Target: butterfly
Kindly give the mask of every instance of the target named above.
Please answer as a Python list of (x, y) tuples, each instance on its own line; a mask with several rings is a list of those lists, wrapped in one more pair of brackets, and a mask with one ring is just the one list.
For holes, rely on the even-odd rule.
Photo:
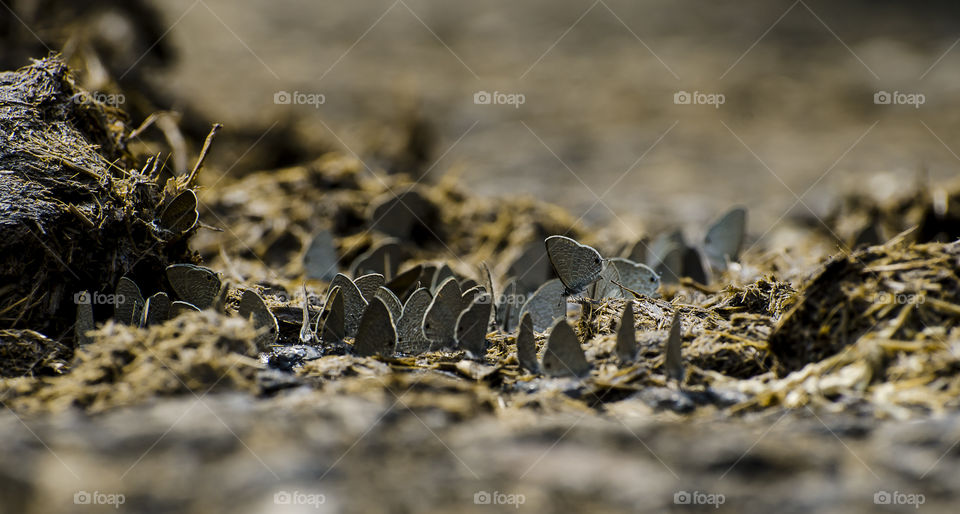
[(180, 300), (187, 302), (201, 310), (211, 307), (221, 289), (221, 281), (215, 272), (207, 268), (190, 264), (174, 264), (166, 267), (166, 274), (168, 281)]
[(596, 282), (594, 298), (618, 298), (623, 297), (628, 293), (640, 294), (647, 296), (655, 296), (660, 284), (660, 275), (647, 265), (634, 262), (628, 259), (618, 257), (609, 259), (606, 267), (602, 273), (600, 279)]
[(456, 325), (456, 340), (458, 348), (464, 350), (471, 356), (475, 358), (481, 358), (485, 355), (486, 347), (486, 336), (492, 310), (492, 306), (488, 298), (478, 297), (472, 302), (468, 308), (460, 313)]
[(604, 260), (597, 250), (587, 245), (583, 245), (572, 239), (564, 236), (554, 235), (545, 239), (546, 251), (554, 270), (564, 286), (564, 296), (571, 296), (581, 293), (590, 284), (597, 280), (603, 270)]
[(114, 318), (120, 323), (128, 325), (132, 324), (139, 323), (144, 303), (144, 300), (138, 287), (135, 282), (126, 277), (120, 277), (115, 291)]
[(559, 279), (552, 279), (545, 283), (533, 293), (520, 310), (521, 317), (528, 313), (531, 317), (534, 330), (538, 332), (545, 331), (554, 324), (556, 320), (566, 316), (566, 304), (564, 300), (565, 287)]
[(398, 240), (394, 239), (387, 239), (380, 244), (370, 249), (366, 252), (357, 257), (354, 261), (350, 271), (353, 276), (358, 276), (371, 273), (377, 273), (382, 275), (388, 280), (392, 279), (396, 274), (400, 266), (407, 258), (407, 253), (400, 245)]
[(171, 303), (168, 295), (164, 292), (159, 292), (147, 298), (144, 304), (141, 326), (147, 326), (159, 324), (168, 319), (169, 317)]
[(518, 361), (522, 367), (533, 373), (540, 373), (540, 367), (537, 358), (537, 353), (532, 319), (529, 313), (525, 313), (520, 319), (519, 330), (516, 341)]
[(577, 336), (565, 319), (556, 321), (549, 335), (540, 364), (541, 369), (546, 376), (553, 377), (583, 377), (590, 372), (591, 367), (586, 358)]
[(703, 250), (711, 265), (716, 269), (725, 270), (728, 262), (737, 261), (744, 242), (746, 230), (746, 209), (742, 207), (734, 207), (726, 212), (715, 222), (709, 226), (703, 241)]
[(266, 305), (262, 297), (252, 289), (248, 289), (243, 292), (238, 309), (239, 315), (244, 318), (251, 320), (254, 326), (257, 330), (257, 335), (255, 341), (258, 349), (262, 351), (267, 349), (276, 342), (279, 330), (277, 319)]
[(159, 218), (159, 226), (163, 229), (174, 234), (178, 238), (190, 230), (197, 224), (199, 216), (197, 208), (198, 202), (196, 195), (192, 190), (186, 190), (178, 195), (169, 202), (163, 210)]
[(341, 342), (345, 336), (345, 314), (344, 297), (341, 293), (341, 288), (337, 286), (331, 289), (324, 306), (323, 321), (323, 326), (320, 332), (321, 342), (329, 344)]
[(331, 281), (338, 272), (338, 256), (336, 248), (336, 244), (333, 235), (327, 230), (322, 230), (315, 235), (310, 242), (303, 258), (303, 266), (306, 278), (327, 281)]
[(451, 346), (455, 341), (455, 333), (457, 320), (461, 311), (461, 294), (455, 278), (448, 278), (439, 288), (434, 296), (423, 320), (423, 332), (427, 339), (431, 341), (431, 349), (436, 350)]
[(389, 235), (406, 240), (416, 237), (418, 227), (424, 227), (429, 228), (434, 225), (438, 216), (438, 208), (418, 191), (410, 189), (395, 195), (391, 193), (384, 194), (382, 198), (376, 200), (372, 205), (367, 218), (372, 220), (371, 228)]
[(393, 319), (399, 319), (402, 314), (403, 305), (402, 304), (395, 294), (388, 288), (380, 286), (374, 296), (384, 302), (390, 312)]
[(432, 298), (428, 289), (421, 287), (412, 293), (403, 307), (402, 313), (397, 323), (398, 343), (398, 350), (404, 353), (419, 354), (429, 350), (430, 342), (423, 333), (423, 324), (426, 313), (432, 301)]
[(682, 345), (681, 330), (681, 324), (679, 310), (675, 310), (668, 338), (665, 345), (664, 358), (664, 366), (667, 376), (682, 384), (685, 374), (685, 366), (682, 357), (681, 349)]
[(327, 296), (327, 302), (330, 302), (330, 294), (336, 287), (340, 287), (340, 293), (343, 298), (345, 321), (345, 336), (350, 337), (354, 337), (360, 322), (360, 319), (367, 305), (367, 303), (356, 284), (344, 275), (338, 273), (330, 284)]
[(395, 351), (397, 341), (397, 337), (390, 311), (384, 302), (379, 298), (375, 297), (368, 305), (361, 319), (354, 345), (354, 352), (361, 356), (392, 356)]
[(622, 362), (629, 362), (633, 361), (638, 350), (634, 320), (634, 301), (628, 301), (624, 309), (618, 329), (616, 341), (616, 353)]

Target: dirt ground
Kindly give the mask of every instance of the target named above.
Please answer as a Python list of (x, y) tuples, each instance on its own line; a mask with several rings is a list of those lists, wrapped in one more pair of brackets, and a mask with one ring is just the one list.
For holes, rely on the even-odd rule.
[[(200, 226), (188, 241), (194, 257), (229, 283), (226, 313), (236, 310), (241, 288), (261, 291), (279, 321), (280, 347), (296, 340), (304, 286), (314, 313), (320, 313), (328, 282), (304, 278), (306, 244), (320, 228), (333, 232), (341, 270), (386, 237), (371, 228), (370, 206), (414, 186), (438, 209), (429, 229), (400, 239), (412, 262), (448, 263), (461, 276), (480, 281), (479, 263), (489, 263), (496, 285), (505, 283), (517, 254), (552, 233), (567, 233), (609, 255), (623, 254), (637, 241), (679, 226), (691, 240), (702, 236), (707, 222), (733, 204), (748, 206), (749, 232), (741, 262), (704, 284), (666, 284), (658, 297), (637, 299), (640, 362), (619, 364), (612, 352), (622, 300), (591, 309), (571, 304), (568, 318), (582, 337), (595, 372), (582, 382), (535, 377), (518, 368), (514, 335), (491, 331), (491, 347), (479, 363), (452, 351), (422, 357), (366, 358), (329, 350), (286, 371), (269, 358), (277, 349), (250, 350), (256, 333), (238, 317), (206, 311), (140, 330), (99, 319), (94, 342), (78, 350), (70, 335), (32, 333), (1, 308), (0, 347), (8, 363), (27, 355), (26, 366), (0, 380), (0, 513), (83, 512), (815, 512), (954, 512), (960, 499), (960, 276), (956, 120), (951, 108), (960, 70), (956, 7), (943, 1), (908, 7), (892, 2), (743, 2), (733, 5), (651, 1), (430, 3), (417, 0), (301, 2), (174, 0), (152, 3), (21, 1), (0, 5), (0, 63), (11, 70), (60, 50), (85, 89), (125, 94), (119, 108), (129, 113), (128, 134), (153, 112), (178, 111), (128, 143), (140, 162), (160, 152), (174, 177), (189, 173), (212, 122), (223, 123), (198, 182)], [(682, 390), (666, 379), (660, 349), (673, 311), (683, 315), (687, 382)], [(524, 95), (519, 105), (477, 104), (473, 96), (481, 91)], [(676, 104), (680, 92), (724, 95), (722, 105)], [(915, 105), (874, 103), (881, 92), (900, 93), (891, 103), (923, 100)], [(877, 229), (877, 239), (861, 244), (867, 229)]]

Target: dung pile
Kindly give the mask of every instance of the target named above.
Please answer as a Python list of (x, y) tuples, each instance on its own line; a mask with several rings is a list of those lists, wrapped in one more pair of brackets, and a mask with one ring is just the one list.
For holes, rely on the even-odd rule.
[[(11, 329), (31, 328), (58, 341), (70, 341), (80, 291), (111, 293), (118, 279), (125, 274), (137, 277), (142, 283), (153, 284), (167, 262), (192, 260), (185, 241), (193, 229), (175, 231), (159, 222), (169, 201), (191, 186), (186, 179), (165, 182), (168, 173), (155, 157), (142, 166), (127, 147), (132, 130), (124, 112), (102, 101), (101, 95), (81, 89), (70, 69), (54, 55), (13, 72), (0, 73), (0, 173), (0, 285), (0, 324)], [(94, 304), (93, 309), (103, 319), (111, 306)], [(17, 366), (5, 361), (4, 366)]]
[(770, 338), (771, 348), (785, 371), (794, 371), (811, 362), (816, 362), (840, 352), (863, 337), (877, 337), (888, 340), (919, 341), (944, 337), (953, 330), (960, 315), (960, 279), (956, 272), (960, 263), (960, 246), (956, 243), (905, 244), (901, 239), (882, 246), (872, 247), (831, 259), (805, 287), (798, 303), (784, 318)]

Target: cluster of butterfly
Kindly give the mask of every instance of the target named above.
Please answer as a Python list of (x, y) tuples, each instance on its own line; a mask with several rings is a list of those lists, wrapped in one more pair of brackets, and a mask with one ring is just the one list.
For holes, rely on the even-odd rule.
[[(184, 312), (210, 309), (225, 312), (229, 286), (222, 283), (217, 273), (211, 269), (191, 264), (175, 264), (166, 267), (165, 274), (173, 293), (177, 299), (173, 300), (167, 292), (160, 291), (144, 299), (138, 285), (128, 277), (121, 277), (113, 295), (114, 303), (114, 320), (118, 323), (143, 327), (159, 324)], [(276, 341), (278, 326), (276, 319), (266, 305), (262, 297), (253, 290), (244, 290), (238, 310), (241, 317), (251, 319), (259, 330), (257, 344), (269, 345)], [(78, 303), (75, 336), (80, 345), (92, 342), (88, 332), (94, 328), (94, 318), (89, 293), (83, 290), (77, 297), (83, 300)]]
[[(710, 267), (721, 269), (739, 256), (745, 233), (745, 209), (734, 207), (708, 228), (702, 246), (688, 246), (678, 231), (656, 238), (646, 256), (650, 266), (623, 257), (603, 258), (597, 250), (565, 236), (549, 236), (543, 243), (556, 277), (540, 285), (529, 297), (519, 293), (517, 280), (509, 280), (500, 296), (495, 296), (490, 270), (483, 266), (482, 285), (471, 279), (459, 279), (447, 265), (419, 264), (399, 274), (399, 266), (409, 257), (398, 240), (389, 239), (355, 259), (350, 271), (355, 281), (336, 271), (337, 256), (333, 235), (323, 231), (314, 238), (303, 259), (307, 277), (331, 282), (322, 311), (311, 321), (309, 298), (305, 284), (299, 342), (305, 345), (337, 345), (352, 337), (354, 354), (365, 356), (415, 355), (429, 351), (462, 350), (475, 359), (485, 356), (486, 336), (491, 324), (510, 334), (518, 327), (517, 354), (521, 367), (550, 376), (581, 376), (591, 369), (574, 331), (566, 321), (566, 298), (584, 293), (591, 299), (656, 296), (662, 274), (686, 275), (705, 283), (704, 261)], [(225, 312), (228, 288), (213, 270), (188, 263), (168, 266), (165, 274), (176, 300), (163, 291), (144, 298), (135, 282), (124, 276), (116, 287), (114, 318), (120, 323), (147, 326), (165, 321), (185, 311), (211, 309)], [(257, 347), (266, 349), (276, 344), (280, 330), (277, 319), (258, 292), (248, 289), (243, 291), (237, 311), (257, 328)], [(157, 221), (163, 229), (180, 235), (196, 225), (196, 197), (189, 191), (176, 196)], [(633, 302), (627, 302), (617, 337), (617, 354), (622, 360), (632, 360), (637, 350), (633, 318)], [(665, 353), (667, 370), (671, 376), (682, 376), (679, 318), (675, 316)], [(95, 326), (90, 303), (78, 302), (76, 337), (80, 343), (90, 342), (86, 332)], [(534, 333), (550, 331), (542, 359), (537, 361)]]
[(746, 208), (736, 207), (727, 211), (715, 222), (708, 227), (700, 244), (687, 244), (680, 229), (661, 234), (648, 245), (640, 243), (630, 252), (632, 257), (645, 253), (647, 262), (663, 277), (664, 281), (676, 281), (681, 277), (687, 277), (699, 283), (705, 284), (710, 282), (710, 269), (725, 270), (730, 262), (738, 261), (746, 234)]

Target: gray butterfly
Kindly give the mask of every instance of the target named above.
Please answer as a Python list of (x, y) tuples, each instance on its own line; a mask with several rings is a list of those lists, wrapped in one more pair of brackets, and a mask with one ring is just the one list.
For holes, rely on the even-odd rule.
[(431, 341), (431, 349), (436, 350), (452, 346), (455, 340), (456, 323), (461, 310), (461, 294), (455, 278), (448, 278), (439, 288), (428, 309), (423, 322), (423, 332), (427, 339)]
[(491, 303), (485, 298), (480, 297), (476, 300), (465, 310), (459, 316), (456, 326), (456, 340), (458, 348), (464, 350), (473, 358), (481, 359), (485, 356), (486, 344), (486, 336), (492, 309)]
[(275, 344), (277, 339), (279, 330), (278, 326), (277, 319), (266, 305), (262, 297), (253, 290), (247, 289), (242, 294), (238, 309), (240, 317), (250, 320), (258, 333), (255, 339), (256, 346), (261, 351), (266, 351), (271, 346)]
[(695, 248), (686, 246), (682, 258), (683, 275), (698, 283), (705, 284), (709, 283), (709, 277), (703, 262), (703, 257), (700, 252)]
[(679, 310), (675, 310), (668, 338), (665, 347), (664, 367), (668, 377), (673, 379), (682, 384), (685, 374), (685, 366), (682, 357), (682, 351), (681, 324)]
[(491, 273), (488, 266), (483, 261), (480, 266), (481, 268), (481, 284), (484, 288), (491, 296), (491, 297), (495, 297), (494, 285)]
[(427, 311), (431, 303), (432, 299), (428, 289), (421, 287), (411, 294), (403, 308), (402, 314), (397, 323), (398, 342), (398, 350), (404, 353), (413, 354), (419, 354), (429, 350), (430, 342), (423, 333), (422, 325)]
[(507, 276), (515, 278), (517, 290), (520, 294), (527, 294), (533, 291), (550, 278), (550, 270), (551, 266), (544, 245), (534, 242), (525, 247), (520, 255), (515, 258), (508, 268)]
[(87, 291), (83, 291), (77, 295), (77, 305), (76, 322), (74, 326), (74, 337), (78, 345), (84, 345), (93, 342), (93, 338), (86, 333), (95, 328), (93, 313), (92, 309), (91, 294)]
[(616, 353), (622, 362), (632, 362), (636, 355), (638, 348), (636, 337), (636, 330), (634, 320), (634, 301), (628, 301), (624, 309), (618, 329), (616, 343)]
[(392, 236), (406, 240), (412, 238), (417, 227), (423, 226), (430, 227), (435, 223), (438, 212), (437, 207), (416, 190), (408, 190), (395, 195), (391, 193), (385, 194), (372, 205), (368, 218), (372, 221), (371, 228)]
[(448, 265), (444, 264), (438, 268), (432, 278), (430, 287), (432, 292), (435, 294), (439, 288), (447, 279), (452, 278), (457, 279), (456, 275)]
[(535, 332), (544, 332), (553, 325), (557, 319), (565, 318), (566, 312), (565, 287), (559, 279), (552, 279), (544, 284), (529, 298), (520, 311), (521, 318), (526, 313), (530, 314)]
[(149, 326), (164, 323), (169, 317), (171, 303), (167, 294), (163, 292), (158, 292), (146, 299), (144, 306), (141, 326)]
[(677, 230), (672, 232), (662, 234), (655, 238), (650, 246), (647, 263), (660, 277), (662, 282), (673, 283), (678, 282), (680, 277), (684, 276), (683, 259), (687, 246), (683, 239), (682, 232)]
[(560, 319), (553, 327), (549, 335), (540, 364), (543, 373), (550, 377), (583, 377), (590, 372), (591, 367), (586, 358), (577, 336), (565, 319)]
[(653, 269), (643, 264), (637, 263), (625, 258), (611, 258), (597, 283), (597, 293), (595, 298), (613, 298), (628, 297), (631, 292), (648, 296), (655, 296), (660, 284), (660, 277)]
[(181, 314), (185, 312), (200, 312), (200, 309), (191, 304), (187, 302), (181, 301), (173, 301), (170, 306), (169, 315), (169, 319), (175, 318)]
[(744, 241), (746, 229), (746, 209), (742, 207), (735, 207), (728, 211), (709, 227), (704, 239), (704, 253), (713, 267), (720, 270), (726, 270), (728, 261), (737, 261)]
[(325, 304), (323, 317), (324, 321), (321, 333), (321, 341), (328, 344), (343, 341), (345, 334), (345, 316), (344, 297), (341, 293), (341, 287), (337, 286), (331, 289)]
[(358, 276), (371, 273), (378, 273), (384, 276), (388, 280), (395, 276), (400, 266), (407, 259), (407, 253), (398, 243), (396, 239), (389, 239), (384, 241), (379, 245), (372, 248), (355, 259), (351, 268), (351, 275)]
[(486, 291), (480, 285), (476, 285), (468, 289), (460, 288), (463, 292), (461, 295), (461, 310), (466, 309), (472, 304), (477, 297), (487, 295)]
[(627, 259), (636, 262), (648, 262), (649, 242), (645, 239), (640, 239), (632, 246), (626, 256)]
[(335, 240), (332, 234), (328, 230), (324, 230), (317, 233), (313, 238), (309, 244), (303, 259), (303, 265), (306, 278), (325, 281), (327, 282), (331, 281), (338, 271), (338, 258)]
[(519, 314), (523, 304), (522, 297), (518, 294), (517, 289), (516, 281), (511, 279), (504, 287), (504, 289), (496, 308), (496, 321), (503, 331), (509, 333), (514, 330), (520, 317)]
[(401, 316), (403, 307), (400, 301), (394, 293), (390, 289), (380, 286), (373, 297), (381, 299), (391, 312), (392, 319), (398, 320)]
[(422, 270), (420, 278), (418, 279), (419, 283), (419, 287), (425, 287), (429, 289), (432, 295), (433, 289), (433, 281), (439, 268), (436, 264), (428, 263), (424, 263), (422, 266)]
[(207, 268), (190, 264), (176, 264), (166, 267), (166, 276), (173, 290), (181, 300), (185, 301), (202, 310), (210, 308), (221, 289), (221, 281), (215, 272)]
[(564, 296), (569, 296), (579, 294), (590, 284), (597, 280), (603, 270), (604, 260), (597, 251), (589, 246), (583, 245), (572, 239), (564, 236), (554, 235), (545, 239), (546, 250), (551, 263), (557, 275), (565, 287)]
[[(343, 297), (344, 310), (345, 316), (345, 337), (355, 337), (357, 329), (359, 325), (362, 314), (366, 308), (367, 303), (356, 284), (344, 275), (338, 273), (331, 282), (329, 291), (332, 292), (335, 287), (340, 287), (340, 293)], [(329, 302), (330, 297), (329, 292), (327, 300)]]
[(380, 287), (384, 286), (385, 282), (385, 277), (378, 273), (372, 273), (358, 277), (354, 281), (354, 282), (361, 293), (365, 301), (369, 302), (376, 294)]
[(537, 359), (537, 355), (534, 331), (531, 316), (526, 312), (520, 319), (518, 336), (516, 340), (518, 360), (522, 367), (533, 373), (540, 373), (540, 368)]
[(422, 265), (417, 265), (397, 275), (389, 282), (384, 286), (389, 289), (400, 299), (406, 298), (407, 294), (415, 287), (422, 273), (423, 269)]
[(381, 299), (375, 297), (367, 307), (362, 317), (354, 345), (354, 352), (361, 356), (393, 356), (397, 342), (397, 337), (389, 310)]
[(138, 287), (134, 282), (126, 277), (121, 277), (116, 288), (115, 293), (114, 317), (119, 323), (129, 325), (139, 322), (142, 311), (144, 300)]
[(629, 293), (625, 292), (618, 284), (622, 281), (618, 268), (613, 265), (607, 264), (603, 269), (598, 279), (592, 285), (587, 288), (587, 296), (594, 299), (613, 298), (620, 298)]
[(197, 224), (199, 215), (197, 210), (198, 202), (195, 193), (191, 190), (186, 190), (178, 195), (165, 207), (160, 216), (159, 221), (159, 226), (165, 230), (170, 232), (177, 236), (181, 236), (190, 230)]

